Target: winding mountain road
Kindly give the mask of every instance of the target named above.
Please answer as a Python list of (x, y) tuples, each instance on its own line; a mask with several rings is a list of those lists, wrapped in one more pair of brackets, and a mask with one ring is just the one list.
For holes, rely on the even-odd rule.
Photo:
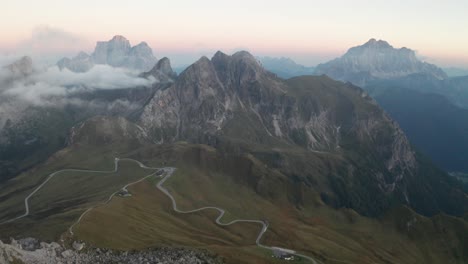
[[(27, 216), (30, 214), (29, 200), (53, 178), (61, 173), (68, 172), (100, 173), (104, 174), (115, 173), (119, 170), (119, 161), (129, 161), (137, 163), (142, 168), (155, 170), (155, 171), (134, 182), (129, 183), (110, 195), (108, 199), (102, 203), (89, 208), (81, 214), (77, 221), (72, 224), (69, 229), (69, 233), (73, 236), (73, 228), (82, 220), (85, 215), (98, 206), (109, 203), (116, 194), (121, 190), (125, 190), (130, 186), (138, 183), (148, 178), (154, 176), (161, 168), (166, 172), (159, 177), (164, 177), (157, 183), (156, 187), (170, 199), (172, 203), (173, 210), (178, 213), (184, 214), (188, 214), (206, 210), (215, 210), (219, 212), (218, 216), (215, 220), (216, 224), (223, 226), (228, 226), (237, 223), (253, 223), (260, 224), (262, 228), (257, 237), (256, 242), (255, 240), (257, 246), (268, 250), (278, 250), (281, 248), (268, 246), (261, 243), (261, 240), (263, 236), (268, 229), (269, 225), (267, 221), (251, 219), (237, 219), (227, 223), (220, 222), (225, 214), (225, 210), (221, 208), (213, 206), (209, 206), (186, 211), (181, 210), (177, 208), (177, 204), (175, 199), (163, 185), (175, 172), (176, 168), (171, 167), (159, 168), (149, 167), (138, 161), (133, 159), (123, 158), (124, 159), (114, 158), (114, 170), (106, 171), (75, 169), (68, 169), (60, 170), (50, 174), (47, 178), (24, 199), (25, 213), (17, 217), (1, 222), (0, 225), (18, 220)], [(297, 253), (293, 250), (283, 248), (283, 249), (292, 252), (295, 252), (290, 254), (308, 260), (314, 264), (320, 263), (311, 257)]]
[[(166, 174), (164, 178), (157, 183), (157, 188), (167, 196), (168, 196), (172, 203), (173, 210), (178, 213), (185, 214), (193, 213), (205, 210), (215, 210), (219, 212), (219, 214), (215, 221), (217, 225), (224, 226), (228, 226), (237, 223), (256, 223), (262, 225), (262, 228), (257, 237), (256, 241), (256, 245), (259, 247), (270, 250), (277, 250), (280, 248), (263, 245), (260, 241), (267, 230), (269, 225), (268, 222), (260, 220), (244, 219), (237, 219), (227, 223), (220, 222), (225, 213), (225, 210), (221, 208), (213, 206), (209, 206), (191, 210), (184, 211), (177, 208), (177, 204), (175, 199), (166, 188), (163, 187), (163, 185), (173, 174), (176, 168), (163, 168), (166, 170)], [(319, 264), (316, 260), (311, 257), (302, 254), (296, 253), (291, 254), (308, 260), (314, 264)], [(289, 249), (285, 249), (289, 251), (294, 252), (296, 251)]]
[[(58, 175), (65, 172), (75, 172), (94, 173), (105, 174), (116, 173), (118, 170), (120, 160), (121, 161), (131, 161), (137, 163), (141, 168), (148, 169), (160, 169), (158, 168), (154, 168), (148, 167), (136, 160), (124, 158), (125, 159), (114, 158), (114, 170), (104, 171), (91, 170), (77, 169), (66, 169), (60, 170), (50, 174), (41, 184), (37, 187), (24, 199), (25, 213), (17, 217), (1, 222), (0, 221), (0, 225), (12, 222), (28, 216), (30, 212), (29, 200), (40, 190), (53, 178)], [(153, 175), (154, 173), (150, 174), (152, 175), (145, 176), (145, 178), (138, 180), (140, 181), (144, 179)], [(115, 195), (118, 191), (111, 195), (110, 200), (114, 194)], [(128, 186), (132, 184), (128, 184)]]
[(143, 181), (144, 180), (155, 175), (158, 171), (161, 168), (149, 167), (145, 166), (144, 164), (136, 160), (125, 158), (121, 159), (115, 158), (115, 160), (119, 160), (130, 161), (137, 163), (141, 168), (148, 169), (152, 169), (156, 170), (153, 173), (149, 174), (138, 180), (127, 184), (115, 192), (110, 195), (107, 200), (101, 203), (96, 205), (89, 208), (81, 214), (79, 218), (70, 226), (68, 231), (72, 237), (74, 234), (73, 229), (76, 225), (80, 223), (83, 217), (92, 210), (97, 207), (103, 205), (108, 204), (116, 194), (122, 190), (128, 191), (127, 190), (128, 187)]

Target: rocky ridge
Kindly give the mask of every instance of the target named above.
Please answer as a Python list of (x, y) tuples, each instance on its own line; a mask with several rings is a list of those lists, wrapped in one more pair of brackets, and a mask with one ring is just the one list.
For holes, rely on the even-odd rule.
[[(299, 97), (290, 86), (297, 85), (294, 81), (284, 82), (265, 70), (253, 56), (246, 52), (239, 52), (230, 56), (218, 51), (211, 60), (204, 57), (185, 70), (173, 85), (167, 89), (158, 91), (145, 108), (140, 119), (142, 125), (158, 142), (169, 142), (182, 139), (199, 140), (208, 136), (222, 136), (230, 133), (228, 126), (236, 121), (237, 116), (246, 116), (261, 125), (257, 135), (284, 141), (317, 151), (334, 151), (339, 148), (343, 135), (353, 132), (364, 142), (375, 135), (375, 130), (380, 128), (383, 120), (394, 132), (396, 148), (388, 162), (388, 168), (393, 169), (398, 162), (406, 163), (405, 167), (414, 167), (414, 158), (409, 150), (409, 145), (404, 135), (395, 123), (381, 111), (376, 114), (360, 117), (357, 112), (353, 124), (348, 120), (336, 117), (347, 113), (335, 113), (336, 108), (342, 107), (334, 101), (332, 105), (326, 105), (318, 99)], [(353, 91), (353, 96), (366, 98), (362, 100), (378, 109), (374, 101), (357, 87), (338, 88)], [(337, 82), (327, 80), (329, 86), (347, 86)], [(312, 77), (311, 81), (316, 81), (321, 79)], [(349, 104), (352, 102), (346, 101), (342, 104)], [(399, 157), (406, 154), (407, 158)], [(405, 154), (399, 153), (402, 149)], [(329, 92), (331, 97), (334, 92)]]

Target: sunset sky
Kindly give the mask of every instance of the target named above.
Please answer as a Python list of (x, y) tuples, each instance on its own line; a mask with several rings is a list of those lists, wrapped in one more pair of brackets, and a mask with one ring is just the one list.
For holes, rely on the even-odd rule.
[(0, 52), (4, 54), (30, 53), (35, 55), (74, 54), (81, 50), (91, 53), (97, 40), (107, 40), (117, 34), (124, 35), (134, 45), (141, 41), (148, 42), (157, 57), (169, 56), (176, 65), (187, 64), (201, 55), (210, 55), (216, 50), (230, 52), (244, 48), (259, 56), (286, 56), (306, 65), (314, 65), (341, 55), (350, 47), (362, 44), (371, 38), (384, 39), (395, 47), (407, 47), (417, 50), (419, 56), (425, 60), (445, 66), (456, 66), (468, 68), (468, 0), (429, 1), (417, 0), (400, 1), (366, 0), (341, 1), (331, 0), (326, 1), (300, 0), (279, 1), (273, 0), (248, 0), (226, 1), (217, 0), (177, 1), (142, 0), (127, 1), (121, 0), (85, 0), (75, 1), (53, 0), (16, 0), (3, 2), (0, 14), (0, 31), (2, 36)]

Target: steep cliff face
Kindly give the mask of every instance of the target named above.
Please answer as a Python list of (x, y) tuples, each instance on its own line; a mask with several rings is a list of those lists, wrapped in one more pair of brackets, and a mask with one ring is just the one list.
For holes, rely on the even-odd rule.
[(428, 74), (440, 80), (448, 78), (443, 70), (434, 65), (420, 61), (416, 56), (415, 51), (404, 47), (399, 49), (395, 49), (385, 41), (372, 39), (363, 45), (351, 48), (341, 57), (326, 63), (318, 65), (315, 71), (316, 74), (325, 74), (336, 80), (349, 81), (360, 86), (364, 86), (370, 81), (378, 79), (391, 79), (398, 78), (418, 73), (423, 73)]
[[(324, 199), (338, 206), (351, 207), (364, 214), (377, 215), (394, 203), (416, 204), (428, 197), (438, 188), (435, 180), (440, 179), (447, 180), (442, 172), (433, 169), (432, 165), (420, 162), (401, 129), (363, 90), (349, 83), (345, 84), (323, 76), (303, 76), (284, 81), (264, 70), (254, 57), (246, 52), (239, 52), (230, 56), (219, 52), (210, 60), (204, 57), (184, 71), (168, 89), (159, 89), (144, 109), (139, 121), (154, 141), (168, 143), (180, 140), (212, 145), (229, 151), (236, 149), (235, 153), (251, 153), (271, 166), (277, 166), (278, 170), (298, 181), (303, 181), (305, 188), (316, 188), (317, 179), (329, 175), (326, 180), (331, 194), (324, 194)], [(302, 158), (311, 154), (326, 155), (340, 165), (334, 165), (314, 176), (285, 164), (296, 163), (298, 167), (306, 168), (309, 162), (315, 163), (315, 158)], [(447, 209), (436, 201), (430, 206), (414, 206), (422, 212), (430, 214)], [(292, 162), (286, 150), (301, 153), (302, 157)], [(417, 188), (418, 180), (425, 190), (412, 194), (412, 188)], [(466, 200), (466, 196), (456, 188), (457, 199)], [(441, 200), (453, 202), (452, 197), (441, 195)], [(450, 212), (459, 214), (465, 210), (461, 207)], [(431, 181), (424, 179), (430, 173)], [(425, 210), (431, 207), (437, 209)]]

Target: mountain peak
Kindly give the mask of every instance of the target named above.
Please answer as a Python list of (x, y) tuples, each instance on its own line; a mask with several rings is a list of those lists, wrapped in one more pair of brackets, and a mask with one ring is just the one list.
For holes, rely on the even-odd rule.
[(148, 78), (149, 76), (153, 76), (158, 82), (165, 83), (174, 81), (177, 77), (177, 75), (173, 70), (171, 66), (170, 60), (166, 57), (165, 57), (161, 59), (160, 59), (152, 69), (148, 72), (146, 72), (140, 75), (141, 77)]
[(376, 40), (375, 38), (371, 38), (371, 39), (361, 46), (362, 47), (382, 48), (393, 48), (387, 41), (383, 40)]
[(81, 51), (73, 58), (76, 59), (84, 59), (90, 57), (86, 52), (82, 51)]
[[(215, 68), (219, 78), (225, 82), (231, 82), (235, 80), (240, 81), (252, 81), (258, 79), (265, 71), (258, 60), (251, 54), (246, 51), (239, 51), (230, 56), (218, 50), (211, 60)], [(238, 76), (233, 79), (232, 73)]]
[(337, 80), (344, 81), (349, 81), (360, 86), (364, 86), (370, 81), (378, 79), (394, 79), (403, 77), (414, 74), (423, 73), (428, 74), (438, 79), (442, 79), (447, 78), (446, 74), (437, 66), (420, 61), (416, 56), (414, 51), (405, 47), (398, 49), (394, 48), (387, 41), (372, 39), (362, 45), (351, 48), (341, 57), (326, 63), (318, 65), (315, 72), (316, 75), (325, 74)]
[(210, 78), (211, 75), (215, 74), (213, 65), (212, 61), (205, 56), (203, 56), (191, 65), (180, 75), (181, 77), (185, 75), (190, 76), (189, 78), (191, 78), (195, 76), (197, 77), (206, 78)]
[(212, 60), (216, 61), (220, 60), (224, 60), (230, 56), (228, 55), (223, 52), (219, 50), (214, 54), (214, 57), (213, 55)]
[(153, 56), (153, 52), (152, 50), (146, 42), (142, 42), (137, 45), (131, 48), (129, 52), (129, 55), (133, 56), (146, 57), (151, 57)]
[(116, 35), (109, 41), (114, 42), (129, 42), (128, 39), (127, 40), (124, 36), (120, 35)]
[(233, 54), (232, 57), (234, 59), (238, 59), (246, 61), (253, 62), (257, 64), (259, 64), (258, 60), (250, 53), (247, 51), (241, 50), (243, 51), (239, 51)]
[(115, 35), (110, 41), (98, 41), (93, 53), (91, 55), (81, 52), (72, 59), (66, 58), (61, 59), (57, 64), (60, 69), (67, 68), (72, 71), (77, 72), (85, 72), (92, 68), (96, 64), (105, 64), (114, 67), (122, 67), (134, 69), (142, 71), (149, 71), (158, 62), (152, 50), (146, 42), (141, 42), (137, 45), (132, 47), (128, 39), (121, 35)]
[(91, 69), (94, 65), (93, 61), (91, 56), (86, 53), (82, 51), (77, 54), (76, 56), (71, 59), (67, 58), (64, 58), (57, 62), (57, 65), (61, 71), (65, 68), (71, 71), (76, 72), (85, 72)]
[(23, 56), (23, 57), (9, 65), (8, 64), (5, 68), (9, 70), (13, 75), (18, 76), (27, 76), (33, 73), (34, 72), (32, 59), (28, 56)]
[(23, 57), (18, 60), (19, 61), (14, 62), (14, 64), (18, 64), (27, 66), (31, 66), (32, 67), (33, 62), (31, 57), (27, 56), (23, 56)]
[(234, 63), (239, 67), (247, 71), (251, 71), (251, 74), (253, 74), (257, 76), (265, 71), (263, 67), (259, 61), (250, 53), (246, 51), (238, 51), (231, 56)]
[(202, 56), (201, 58), (196, 61), (193, 65), (194, 66), (205, 66), (211, 64), (211, 63), (210, 59), (205, 56)]
[(166, 75), (172, 78), (176, 77), (177, 74), (174, 72), (171, 66), (171, 63), (169, 59), (170, 58), (164, 57), (163, 58), (159, 60), (155, 67), (156, 67), (156, 69), (160, 71)]
[(141, 42), (137, 45), (134, 47), (148, 47), (150, 46), (146, 43), (148, 42), (143, 41)]

